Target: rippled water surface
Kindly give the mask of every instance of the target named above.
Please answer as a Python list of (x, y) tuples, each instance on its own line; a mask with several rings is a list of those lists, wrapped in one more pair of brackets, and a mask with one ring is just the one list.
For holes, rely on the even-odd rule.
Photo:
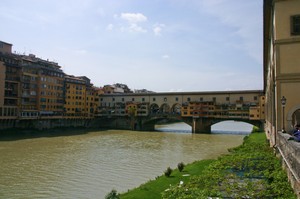
[(0, 141), (0, 198), (60, 198), (64, 199), (71, 198), (102, 198), (114, 188), (119, 192), (124, 192), (160, 175), (162, 175), (164, 170), (169, 166), (176, 168), (177, 163), (181, 162), (188, 163), (201, 159), (214, 158), (221, 154), (227, 153), (227, 149), (242, 144), (243, 135), (201, 134), (191, 134), (184, 131), (182, 133), (162, 132), (140, 132), (113, 130), (106, 131), (90, 132), (86, 134), (69, 136), (47, 137), (9, 141)]

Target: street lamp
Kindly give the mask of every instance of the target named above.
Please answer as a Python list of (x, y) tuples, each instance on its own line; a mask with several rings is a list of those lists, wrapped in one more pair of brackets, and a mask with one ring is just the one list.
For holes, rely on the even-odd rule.
[(285, 107), (287, 99), (286, 99), (283, 95), (281, 99), (282, 111), (282, 126), (283, 124), (282, 128), (282, 132), (285, 132), (285, 121), (284, 117), (285, 113)]

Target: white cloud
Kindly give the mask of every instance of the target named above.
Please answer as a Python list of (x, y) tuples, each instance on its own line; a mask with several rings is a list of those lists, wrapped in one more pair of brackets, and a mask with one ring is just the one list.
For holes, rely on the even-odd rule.
[(114, 15), (114, 18), (117, 19), (119, 18), (124, 20), (129, 24), (127, 25), (121, 25), (120, 29), (122, 33), (123, 32), (131, 32), (146, 33), (147, 31), (147, 29), (143, 28), (139, 23), (148, 21), (147, 20), (147, 17), (140, 13), (121, 13), (120, 18), (118, 15)]
[(138, 24), (131, 24), (128, 29), (130, 33), (131, 32), (138, 32), (145, 33), (148, 31), (146, 29), (142, 28), (143, 27), (136, 25)]
[(161, 57), (164, 59), (169, 59), (170, 57), (170, 56), (166, 54)]
[(133, 24), (134, 24), (147, 21), (147, 17), (140, 13), (121, 13), (121, 18), (127, 21), (128, 23)]
[(107, 24), (106, 30), (111, 31), (113, 30), (114, 26), (113, 24), (109, 24), (108, 26)]
[(162, 28), (166, 26), (163, 24), (155, 24), (153, 29), (154, 35), (159, 36), (161, 35), (162, 29)]

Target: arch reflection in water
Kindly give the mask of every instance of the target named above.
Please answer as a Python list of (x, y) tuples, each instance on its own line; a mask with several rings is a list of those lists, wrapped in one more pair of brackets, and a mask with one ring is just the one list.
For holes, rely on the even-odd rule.
[(183, 122), (175, 122), (177, 123), (163, 124), (159, 125), (155, 125), (155, 129), (156, 131), (167, 132), (185, 133), (192, 133), (192, 127), (187, 124)]

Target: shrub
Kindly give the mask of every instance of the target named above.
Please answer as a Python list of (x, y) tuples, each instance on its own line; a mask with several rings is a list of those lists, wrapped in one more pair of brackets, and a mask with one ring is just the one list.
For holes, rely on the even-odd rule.
[(112, 191), (105, 196), (105, 199), (119, 199), (119, 197), (116, 190), (113, 189)]
[(185, 166), (183, 162), (179, 162), (181, 163), (178, 163), (177, 167), (180, 172), (182, 172)]
[(255, 126), (253, 126), (252, 131), (252, 133), (256, 133), (260, 132), (260, 131), (259, 127)]
[(165, 172), (164, 170), (164, 173), (166, 177), (170, 177), (173, 170), (172, 170), (169, 166)]
[(218, 160), (210, 164), (199, 176), (195, 176), (182, 187), (180, 186), (173, 186), (162, 194), (162, 199), (169, 199), (180, 198), (184, 199), (218, 197), (225, 198), (282, 198), (297, 199), (291, 187), (286, 174), (284, 170), (282, 170), (281, 163), (277, 158), (267, 142), (265, 142), (266, 137), (264, 133), (259, 134), (251, 134), (245, 139), (243, 145), (237, 147), (229, 154), (219, 157)]

